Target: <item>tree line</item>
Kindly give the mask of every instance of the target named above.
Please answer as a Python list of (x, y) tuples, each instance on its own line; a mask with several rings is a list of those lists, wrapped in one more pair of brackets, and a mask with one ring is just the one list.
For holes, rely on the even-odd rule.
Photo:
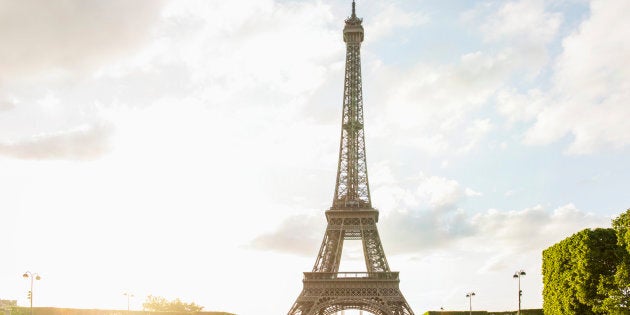
[(193, 302), (187, 303), (182, 301), (178, 298), (170, 301), (163, 297), (159, 296), (148, 295), (143, 305), (143, 309), (148, 311), (161, 312), (188, 312), (192, 313), (196, 312), (200, 312), (204, 307), (196, 304)]
[(543, 251), (542, 271), (543, 275), (543, 309), (545, 315), (597, 315), (601, 314), (620, 315), (630, 315), (630, 208), (612, 221), (612, 228), (606, 228), (586, 229), (576, 233)]

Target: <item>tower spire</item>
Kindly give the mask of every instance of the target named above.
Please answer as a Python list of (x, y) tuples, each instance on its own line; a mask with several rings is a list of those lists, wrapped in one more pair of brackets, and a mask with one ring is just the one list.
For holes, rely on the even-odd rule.
[(362, 26), (362, 20), (356, 16), (355, 0), (352, 4), (352, 15), (345, 22), (345, 26), (343, 30), (343, 37), (347, 47), (342, 117), (341, 136), (339, 154), (337, 177), (333, 202), (331, 209), (335, 210), (354, 209), (372, 209), (371, 204), (367, 170), (364, 134), (362, 87), (361, 73), (360, 46), (364, 38), (364, 30)]

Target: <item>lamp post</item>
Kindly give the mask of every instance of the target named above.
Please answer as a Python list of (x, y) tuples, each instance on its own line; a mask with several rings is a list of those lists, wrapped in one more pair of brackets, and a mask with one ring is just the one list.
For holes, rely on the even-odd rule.
[(516, 314), (520, 315), (521, 307), (521, 301), (522, 291), (520, 287), (520, 282), (521, 276), (525, 276), (526, 275), (525, 271), (521, 269), (521, 270), (515, 272), (513, 276), (513, 278), (518, 279), (518, 313)]
[(466, 294), (466, 297), (469, 298), (469, 314), (472, 315), (472, 297), (475, 296), (475, 292), (470, 292)]
[(128, 292), (124, 292), (123, 295), (127, 296), (127, 310), (129, 313), (130, 309), (130, 298), (135, 296), (133, 294)]
[(41, 278), (38, 273), (33, 273), (29, 271), (27, 271), (23, 274), (23, 278), (27, 279), (30, 278), (30, 289), (28, 293), (28, 298), (30, 301), (30, 314), (32, 315), (33, 313), (33, 288), (34, 280), (40, 280)]

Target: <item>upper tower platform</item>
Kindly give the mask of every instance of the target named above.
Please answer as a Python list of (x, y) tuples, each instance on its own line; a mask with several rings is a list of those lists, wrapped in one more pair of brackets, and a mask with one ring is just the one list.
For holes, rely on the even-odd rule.
[(356, 6), (354, 0), (352, 3), (352, 14), (349, 18), (345, 20), (345, 26), (343, 31), (344, 37), (344, 41), (348, 44), (359, 44), (363, 41), (364, 37), (364, 30), (362, 26), (362, 19), (356, 16)]

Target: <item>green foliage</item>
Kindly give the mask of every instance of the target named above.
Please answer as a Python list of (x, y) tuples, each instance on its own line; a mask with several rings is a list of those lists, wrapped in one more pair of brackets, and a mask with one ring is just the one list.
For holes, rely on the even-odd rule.
[(616, 233), (617, 237), (617, 244), (625, 250), (620, 255), (616, 273), (612, 276), (607, 276), (602, 279), (602, 283), (598, 289), (599, 293), (606, 295), (601, 309), (608, 314), (619, 315), (630, 315), (630, 208), (612, 221), (612, 226)]
[(577, 315), (608, 314), (605, 301), (610, 291), (614, 289), (614, 277), (617, 272), (617, 268), (626, 252), (624, 248), (617, 244), (616, 229), (585, 229), (543, 251), (543, 310), (546, 315)]
[(25, 307), (20, 307), (14, 306), (16, 307), (11, 307), (10, 312), (11, 315), (29, 315), (30, 313), (30, 309)]
[[(422, 315), (468, 315), (471, 313), (468, 311), (427, 311)], [(517, 315), (517, 311), (504, 311), (500, 312), (478, 311), (473, 311), (471, 315)], [(521, 309), (521, 315), (543, 315), (543, 309)]]
[(148, 311), (169, 312), (200, 312), (203, 308), (203, 306), (196, 305), (194, 302), (188, 303), (183, 302), (178, 298), (172, 301), (168, 301), (166, 298), (162, 297), (149, 295), (143, 304), (143, 308)]
[[(521, 311), (521, 315), (543, 315), (543, 310), (541, 309), (522, 309)], [(517, 311), (505, 311), (503, 312), (488, 312), (488, 315), (517, 315)]]
[(630, 252), (630, 232), (629, 234), (630, 226), (630, 209), (627, 210), (612, 221), (612, 228), (616, 231), (618, 239), (618, 244), (623, 247)]
[[(424, 315), (468, 315), (471, 313), (468, 311), (428, 311), (423, 314)], [(488, 311), (474, 311), (473, 310), (472, 315), (488, 315)]]

